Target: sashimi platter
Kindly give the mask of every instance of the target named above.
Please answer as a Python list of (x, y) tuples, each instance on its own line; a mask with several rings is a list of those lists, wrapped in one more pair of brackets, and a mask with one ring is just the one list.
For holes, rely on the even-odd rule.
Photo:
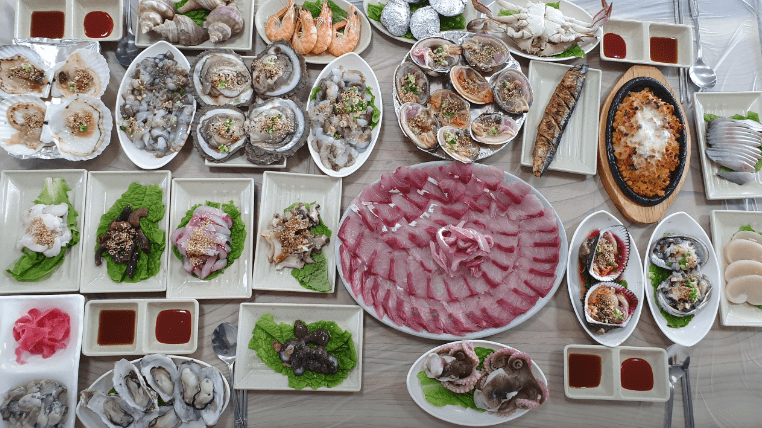
[(653, 2), (594, 0), (118, 0), (0, 1), (0, 415), (0, 428), (164, 428), (333, 426), (404, 427), (521, 425), (534, 427), (649, 426), (758, 426), (762, 390), (762, 213), (762, 120), (762, 50), (756, 8), (738, 0)]

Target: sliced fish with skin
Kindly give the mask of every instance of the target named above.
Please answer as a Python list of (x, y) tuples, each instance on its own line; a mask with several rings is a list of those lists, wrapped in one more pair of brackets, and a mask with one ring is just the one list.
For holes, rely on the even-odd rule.
[(751, 172), (755, 172), (755, 165), (759, 159), (755, 159), (751, 157), (747, 157), (742, 154), (736, 154), (719, 152), (714, 152), (707, 148), (707, 156), (713, 161), (721, 165), (734, 171)]
[(762, 151), (758, 148), (753, 147), (749, 146), (743, 146), (724, 145), (720, 146), (713, 146), (706, 149), (716, 154), (725, 153), (730, 155), (735, 154), (739, 154), (756, 159), (762, 158)]
[(739, 185), (743, 185), (755, 181), (758, 174), (754, 172), (722, 171), (718, 171), (717, 175)]

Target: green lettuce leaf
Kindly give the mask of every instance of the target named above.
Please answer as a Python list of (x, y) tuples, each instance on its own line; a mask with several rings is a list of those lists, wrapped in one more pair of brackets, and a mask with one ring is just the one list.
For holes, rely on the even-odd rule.
[(376, 21), (380, 22), (382, 12), (386, 4), (378, 3), (380, 4), (368, 4), (367, 13), (368, 18)]
[(373, 111), (371, 123), (371, 129), (373, 130), (380, 122), (381, 112), (375, 104), (375, 97), (372, 92), (371, 87), (367, 86), (365, 92), (371, 95), (371, 99), (370, 103), (372, 107)]
[[(198, 9), (194, 10), (188, 11), (182, 14), (192, 19), (198, 26), (203, 26), (204, 22), (210, 13), (211, 11), (203, 9)], [(175, 8), (176, 10), (185, 5), (189, 0), (182, 0), (175, 3)]]
[(585, 58), (585, 52), (576, 44), (559, 54), (554, 56), (556, 58), (565, 58), (570, 57)]
[[(207, 201), (204, 205), (220, 209), (230, 216), (234, 222), (230, 229), (231, 233), (231, 250), (228, 254), (227, 260), (227, 264), (223, 269), (213, 272), (204, 279), (211, 280), (222, 274), (235, 260), (241, 256), (245, 243), (246, 233), (245, 226), (241, 218), (241, 214), (232, 200), (228, 203), (223, 204)], [(202, 206), (202, 204), (196, 204), (189, 209), (179, 223), (178, 229), (186, 226), (191, 219), (196, 208)], [(180, 260), (182, 260), (182, 256), (178, 249), (173, 244), (172, 248), (173, 254)]]
[[(152, 185), (144, 186), (137, 183), (131, 183), (128, 189), (101, 218), (97, 230), (97, 236), (103, 235), (107, 230), (111, 221), (117, 218), (126, 206), (130, 205), (133, 210), (145, 207), (149, 212), (148, 216), (140, 219), (141, 230), (151, 243), (150, 253), (145, 253), (139, 249), (140, 254), (133, 279), (126, 275), (127, 264), (117, 263), (112, 260), (111, 256), (104, 252), (103, 256), (106, 261), (108, 274), (112, 281), (133, 283), (140, 282), (156, 275), (161, 270), (161, 257), (166, 245), (165, 238), (165, 232), (159, 228), (158, 223), (164, 216), (165, 206), (162, 200), (163, 193), (159, 185)], [(95, 250), (99, 246), (96, 241)]]
[(307, 371), (301, 376), (295, 375), (292, 369), (284, 366), (278, 355), (272, 347), (272, 343), (276, 340), (282, 343), (289, 339), (294, 338), (293, 324), (283, 323), (277, 323), (271, 314), (264, 314), (256, 323), (251, 340), (248, 345), (249, 349), (256, 351), (258, 358), (274, 371), (288, 377), (289, 387), (299, 390), (308, 387), (315, 389), (322, 387), (332, 388), (340, 384), (347, 378), (349, 373), (357, 365), (357, 356), (351, 333), (343, 330), (334, 321), (318, 321), (307, 325), (309, 332), (322, 328), (330, 333), (331, 338), (325, 350), (338, 359), (338, 371), (334, 374), (323, 374)]
[[(658, 285), (669, 277), (672, 273), (672, 271), (658, 267), (658, 266), (651, 264), (649, 267), (649, 272), (648, 276), (654, 289), (654, 299)], [(695, 315), (690, 315), (683, 317), (677, 317), (669, 314), (657, 305), (660, 312), (667, 322), (667, 326), (671, 328), (681, 328), (687, 326), (694, 316)]]
[[(336, 23), (345, 19), (348, 13), (332, 1), (328, 0), (329, 7), (331, 8), (333, 18), (331, 22)], [(308, 9), (315, 19), (319, 16), (321, 12), (322, 4), (326, 1), (320, 0), (310, 2), (309, 0), (304, 2), (303, 6)]]
[[(507, 10), (503, 9), (498, 12), (498, 16), (509, 16), (520, 13), (518, 10)], [(555, 2), (557, 3), (546, 3), (546, 5), (553, 8), (558, 9), (560, 8), (560, 2)]]
[[(417, 373), (417, 377), (420, 381), (422, 390), (427, 401), (437, 407), (442, 407), (448, 405), (453, 405), (476, 410), (482, 412), (486, 411), (475, 406), (473, 397), (474, 395), (473, 390), (467, 393), (459, 394), (451, 391), (443, 387), (440, 381), (427, 377), (424, 371)], [(477, 366), (477, 370), (482, 370), (484, 358), (496, 351), (488, 348), (476, 347), (473, 349), (479, 358), (480, 362), (479, 366)]]

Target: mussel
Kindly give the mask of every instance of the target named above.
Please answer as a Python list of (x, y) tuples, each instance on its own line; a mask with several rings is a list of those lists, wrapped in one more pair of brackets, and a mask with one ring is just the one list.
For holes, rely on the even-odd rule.
[(445, 126), (440, 128), (437, 134), (437, 140), (440, 146), (445, 152), (456, 160), (465, 163), (471, 163), (477, 159), (480, 153), (480, 148), (477, 142), (472, 139), (469, 133), (465, 130), (449, 126)]
[(661, 268), (679, 271), (687, 271), (695, 269), (703, 265), (707, 262), (709, 253), (707, 247), (700, 241), (693, 237), (682, 235), (670, 233), (666, 234), (656, 242), (650, 252), (650, 259), (653, 264)]
[(712, 289), (712, 285), (706, 275), (702, 274), (697, 270), (690, 271), (676, 271), (658, 286), (656, 292), (656, 299), (660, 307), (669, 314), (674, 316), (681, 317), (692, 315), (708, 303)]
[(589, 289), (585, 297), (584, 305), (585, 313), (585, 320), (592, 329), (600, 335), (614, 328), (624, 328), (629, 322), (633, 315), (638, 304), (638, 300), (634, 293), (618, 284), (610, 282), (602, 282), (595, 285)]
[(470, 129), (471, 137), (480, 143), (492, 145), (498, 145), (506, 143), (512, 140), (515, 136), (519, 127), (515, 121), (505, 114), (494, 112), (485, 112), (480, 115), (471, 122)]
[(434, 112), (441, 125), (446, 126), (451, 126), (462, 129), (468, 128), (471, 120), (469, 102), (452, 90), (440, 89), (431, 94), (428, 105)]
[(407, 137), (409, 138), (421, 149), (429, 151), (434, 151), (438, 148), (437, 137), (437, 132), (440, 127), (440, 123), (434, 113), (431, 109), (416, 103), (409, 102), (404, 104), (400, 107), (399, 118), (400, 127)]
[(510, 56), (508, 47), (503, 41), (496, 37), (488, 34), (473, 33), (465, 38), (461, 46), (463, 51), (462, 54), (468, 64), (481, 72), (490, 73), (494, 72), (509, 60)]
[(528, 112), (533, 102), (533, 95), (531, 87), (528, 80), (525, 75), (518, 70), (508, 68), (493, 78), (492, 89), (495, 101), (501, 109), (512, 114), (522, 114)]
[(486, 78), (473, 68), (466, 66), (454, 66), (450, 71), (450, 79), (453, 86), (458, 93), (471, 103), (480, 104), (487, 104), (493, 102), (493, 93)]
[(437, 37), (432, 37), (420, 40), (414, 44), (410, 52), (410, 56), (413, 62), (420, 67), (428, 74), (435, 77), (448, 72), (454, 66), (460, 62), (462, 49), (456, 44), (448, 40)]
[(402, 103), (413, 102), (421, 104), (425, 104), (429, 98), (430, 88), (428, 79), (421, 69), (411, 62), (405, 61), (395, 70), (395, 87), (398, 100)]

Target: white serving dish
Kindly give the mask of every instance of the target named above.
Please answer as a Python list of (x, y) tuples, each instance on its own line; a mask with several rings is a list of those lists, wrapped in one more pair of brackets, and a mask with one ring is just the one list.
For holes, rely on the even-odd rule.
[[(669, 385), (667, 355), (666, 350), (659, 348), (618, 346), (611, 348), (593, 345), (567, 345), (564, 349), (564, 389), (566, 397), (574, 399), (609, 400), (664, 402), (669, 398)], [(600, 356), (602, 365), (600, 386), (591, 388), (573, 388), (569, 386), (569, 356), (573, 353), (596, 355)], [(650, 364), (653, 373), (654, 387), (648, 391), (638, 391), (625, 389), (621, 385), (621, 363), (630, 358), (641, 358)]]
[(700, 93), (696, 92), (694, 96), (694, 107), (695, 129), (698, 139), (699, 155), (701, 162), (706, 199), (713, 200), (751, 198), (762, 197), (762, 179), (758, 172), (755, 180), (744, 185), (738, 185), (717, 175), (720, 166), (709, 159), (706, 153), (707, 146), (706, 133), (707, 124), (704, 120), (704, 114), (713, 114), (724, 117), (730, 117), (736, 114), (746, 115), (750, 112), (762, 113), (762, 92), (730, 92)]
[[(391, 38), (406, 43), (413, 44), (418, 41), (415, 39), (410, 39), (402, 37), (393, 36), (380, 21), (376, 21), (368, 18), (369, 23), (382, 33)], [(470, 1), (467, 1), (464, 11), (462, 14), (467, 25), (472, 20), (478, 17), (477, 13)], [(382, 1), (376, 0), (363, 0), (363, 11), (367, 17), (369, 13), (369, 5), (387, 4)], [(454, 31), (468, 31), (465, 27), (463, 29)]]
[(272, 220), (273, 213), (282, 213), (285, 208), (297, 202), (311, 203), (316, 201), (320, 206), (320, 214), (323, 221), (333, 234), (328, 244), (323, 249), (328, 266), (329, 281), (332, 286), (330, 293), (335, 290), (336, 264), (335, 246), (337, 241), (333, 238), (338, 232), (338, 226), (341, 213), (340, 208), (342, 193), (342, 183), (341, 179), (319, 175), (272, 172), (265, 171), (260, 198), (259, 218), (256, 239), (252, 287), (256, 290), (288, 291), (297, 292), (318, 292), (302, 287), (296, 279), (292, 277), (290, 267), (279, 270), (266, 259), (270, 248), (262, 235)]
[(627, 281), (628, 289), (634, 293), (638, 299), (638, 305), (630, 320), (624, 328), (615, 328), (603, 334), (598, 334), (592, 331), (585, 320), (584, 301), (584, 296), (580, 297), (581, 281), (579, 270), (579, 247), (594, 230), (600, 230), (613, 226), (622, 224), (617, 218), (605, 211), (597, 211), (584, 219), (577, 228), (570, 243), (566, 275), (569, 295), (575, 314), (580, 323), (589, 336), (602, 345), (611, 347), (618, 346), (629, 338), (636, 327), (644, 304), (644, 288), (645, 284), (642, 270), (640, 268), (640, 256), (632, 236), (628, 232), (630, 243), (630, 250), (626, 269), (622, 275), (622, 279)]
[[(4, 344), (0, 349), (0, 397), (4, 397), (7, 391), (25, 382), (37, 379), (50, 379), (58, 382), (67, 388), (67, 400), (66, 404), (69, 409), (69, 415), (62, 427), (71, 428), (75, 426), (73, 410), (76, 405), (78, 388), (80, 352), (82, 341), (84, 306), (85, 300), (82, 295), (65, 295), (15, 296), (0, 297), (0, 343)], [(16, 320), (25, 315), (33, 308), (38, 308), (42, 313), (55, 307), (70, 315), (70, 333), (68, 345), (45, 360), (41, 355), (30, 356), (27, 352), (23, 356), (27, 364), (21, 365), (16, 363), (16, 342), (13, 337), (13, 327)], [(11, 427), (6, 421), (0, 418), (0, 428)]]
[[(197, 350), (198, 334), (199, 306), (198, 301), (191, 299), (130, 299), (126, 300), (90, 300), (85, 307), (85, 322), (86, 328), (83, 335), (82, 354), (90, 356), (145, 355), (155, 353), (190, 354)], [(136, 311), (135, 342), (130, 345), (110, 345), (104, 346), (97, 343), (99, 327), (99, 315), (102, 310), (132, 310)], [(191, 337), (189, 342), (182, 344), (167, 344), (159, 342), (156, 336), (156, 325), (157, 317), (160, 311), (169, 309), (186, 310), (191, 313)]]
[(21, 251), (16, 249), (16, 244), (25, 231), (20, 228), (22, 214), (28, 210), (42, 191), (46, 177), (63, 178), (71, 189), (68, 194), (70, 201), (79, 215), (76, 220), (80, 233), (80, 242), (68, 250), (63, 263), (46, 279), (36, 282), (18, 282), (4, 272), (0, 278), (0, 294), (78, 292), (80, 285), (80, 265), (84, 247), (82, 237), (84, 227), (87, 174), (87, 170), (5, 170), (0, 176), (0, 235), (0, 269), (4, 270), (8, 268), (22, 255)]
[[(270, 17), (285, 7), (289, 4), (289, 0), (263, 0), (264, 2), (259, 4), (254, 19), (259, 36), (268, 46), (271, 42), (267, 36), (265, 30), (267, 21)], [(357, 12), (360, 19), (361, 28), (358, 42), (355, 48), (352, 52), (358, 54), (364, 51), (369, 45), (371, 38), (371, 28), (368, 18), (358, 8)], [(337, 58), (326, 51), (319, 55), (308, 54), (304, 57), (306, 62), (312, 64), (329, 64)], [(345, 0), (332, 0), (335, 4), (348, 13), (349, 13), (351, 3)], [(306, 0), (295, 0), (294, 4), (298, 6), (303, 4)]]
[(163, 192), (162, 201), (165, 206), (164, 216), (158, 223), (159, 228), (165, 231), (165, 241), (169, 242), (169, 208), (171, 171), (122, 172), (114, 171), (105, 172), (91, 171), (88, 176), (87, 195), (87, 201), (85, 215), (85, 225), (81, 234), (82, 253), (80, 293), (112, 293), (153, 292), (166, 290), (166, 268), (168, 260), (169, 246), (167, 245), (162, 256), (162, 269), (154, 276), (138, 283), (117, 283), (111, 280), (107, 272), (105, 259), (101, 266), (95, 266), (94, 259), (94, 253), (97, 241), (97, 230), (101, 218), (128, 189), (131, 182), (136, 182), (142, 185), (158, 185)]
[[(657, 66), (676, 67), (690, 67), (694, 61), (693, 30), (690, 25), (643, 21), (610, 19), (603, 26), (603, 34), (615, 33), (624, 39), (626, 46), (626, 54), (624, 58), (613, 58), (605, 55), (605, 39), (601, 38), (600, 55), (602, 59), (618, 62), (626, 62)], [(651, 37), (677, 38), (677, 63), (656, 62), (651, 59), (650, 46)]]
[[(108, 428), (102, 421), (100, 417), (91, 410), (77, 402), (76, 407), (76, 416), (85, 428)], [(98, 390), (107, 394), (113, 387), (113, 369), (106, 372), (87, 388), (91, 390)], [(203, 361), (194, 358), (170, 355), (167, 355), (177, 366), (183, 362), (188, 361), (194, 362), (202, 367), (211, 367), (211, 365)], [(229, 403), (231, 392), (231, 388), (228, 382), (227, 376), (222, 373), (222, 377), (224, 386), (224, 403), (221, 415), (224, 413)], [(131, 361), (135, 366), (139, 364), (142, 358), (139, 358)]]
[[(352, 166), (344, 168), (339, 171), (334, 171), (325, 167), (321, 161), (318, 152), (313, 146), (314, 139), (311, 130), (307, 142), (310, 153), (314, 161), (323, 173), (332, 177), (345, 177), (350, 175), (362, 167), (369, 157), (377, 141), (383, 122), (383, 104), (381, 92), (378, 80), (374, 72), (367, 62), (361, 58), (358, 54), (351, 52), (335, 59), (325, 66), (316, 79), (309, 93), (317, 86), (321, 79), (327, 76), (332, 69), (342, 66), (347, 70), (357, 70), (365, 76), (366, 80), (366, 86), (371, 88), (371, 92), (375, 97), (375, 105), (381, 112), (378, 125), (372, 131), (372, 139), (369, 145), (364, 152), (360, 153), (355, 162)], [(305, 104), (305, 110), (309, 111), (308, 105), (309, 99)]]
[(243, 299), (251, 297), (252, 245), (253, 240), (251, 235), (254, 229), (254, 195), (255, 187), (253, 178), (205, 178), (197, 179), (174, 179), (172, 183), (172, 202), (170, 228), (170, 234), (175, 231), (188, 210), (197, 204), (203, 204), (207, 201), (221, 203), (226, 203), (232, 200), (241, 213), (241, 219), (245, 225), (246, 235), (244, 248), (241, 256), (220, 275), (211, 280), (202, 280), (186, 272), (182, 266), (182, 261), (174, 255), (172, 242), (168, 240), (167, 251), (169, 252), (167, 298), (226, 299)]
[[(423, 358), (441, 346), (437, 346), (420, 356), (411, 367), (407, 375), (406, 383), (409, 394), (419, 407), (434, 417), (453, 424), (464, 426), (475, 426), (479, 427), (496, 425), (517, 419), (533, 409), (520, 409), (508, 416), (501, 416), (453, 405), (446, 405), (442, 407), (438, 407), (431, 404), (426, 399), (419, 380), (417, 376), (419, 372), (423, 371)], [(506, 348), (515, 350), (516, 349), (496, 342), (481, 340), (472, 340), (473, 347), (482, 347), (497, 350)], [(531, 370), (537, 380), (548, 384), (547, 378), (533, 359)]]
[(648, 290), (646, 293), (650, 310), (655, 321), (666, 337), (675, 343), (687, 347), (694, 346), (705, 337), (713, 325), (717, 312), (722, 291), (721, 285), (721, 277), (717, 258), (711, 241), (702, 228), (691, 216), (684, 212), (677, 212), (661, 220), (652, 234), (644, 255), (644, 277), (649, 279), (650, 251), (656, 241), (666, 233), (678, 233), (694, 237), (706, 245), (709, 251), (709, 258), (706, 264), (700, 268), (701, 273), (705, 274), (713, 286), (712, 292), (706, 305), (696, 313), (687, 326), (680, 328), (669, 328), (667, 322), (660, 312), (658, 304), (655, 299), (655, 289), (648, 279), (646, 286)]
[(762, 310), (748, 303), (740, 304), (730, 303), (725, 296), (725, 286), (724, 273), (727, 266), (724, 256), (724, 246), (741, 227), (747, 225), (758, 231), (762, 231), (762, 215), (755, 211), (735, 211), (713, 210), (711, 216), (711, 224), (712, 240), (715, 246), (721, 276), (721, 281), (717, 285), (717, 292), (720, 296), (719, 305), (720, 315), (719, 319), (723, 326), (729, 326), (762, 327)]
[[(563, 15), (572, 18), (589, 23), (593, 22), (593, 16), (584, 9), (577, 5), (566, 0), (559, 0), (559, 9)], [(494, 35), (498, 36), (508, 44), (509, 49), (512, 54), (518, 55), (529, 59), (554, 62), (572, 60), (578, 58), (573, 56), (564, 58), (548, 57), (542, 57), (526, 53), (520, 49), (513, 39), (503, 34), (495, 32)], [(594, 49), (602, 38), (603, 33), (600, 27), (595, 34), (595, 38), (585, 38), (579, 44), (580, 48), (587, 54)], [(493, 16), (496, 16), (502, 8), (496, 2), (492, 2), (487, 5), (492, 12)], [(517, 0), (510, 3), (522, 8), (533, 0)], [(478, 13), (477, 17), (482, 18), (486, 16), (483, 13)], [(599, 13), (596, 10), (594, 14)]]
[[(109, 2), (94, 0), (16, 0), (16, 12), (14, 38), (31, 38), (31, 16), (34, 11), (64, 11), (65, 15), (64, 22), (64, 39), (83, 39), (97, 41), (117, 41), (122, 37), (124, 30), (123, 0), (118, 0)], [(84, 22), (85, 16), (92, 11), (99, 11), (108, 13), (113, 21), (113, 30), (109, 36), (101, 38), (90, 38), (85, 35)]]
[[(241, 32), (234, 35), (228, 40), (224, 42), (216, 43), (207, 40), (201, 44), (192, 46), (176, 45), (178, 49), (191, 50), (224, 49), (231, 49), (239, 51), (248, 51), (252, 49), (253, 45), (253, 30), (254, 22), (255, 1), (240, 1), (236, 3), (240, 11), (244, 21), (244, 26)], [(136, 46), (143, 48), (148, 47), (159, 41), (166, 41), (159, 33), (151, 31), (145, 34), (140, 31), (139, 22), (139, 16), (136, 14), (133, 21)]]
[[(307, 392), (357, 392), (361, 390), (362, 380), (363, 328), (363, 310), (355, 305), (326, 305), (259, 303), (241, 303), (239, 311), (237, 346), (236, 355), (238, 356), (234, 382), (234, 389)], [(301, 320), (308, 324), (318, 321), (334, 321), (342, 329), (351, 333), (353, 342), (357, 355), (357, 364), (342, 383), (332, 388), (321, 387), (315, 390), (309, 387), (297, 391), (288, 386), (288, 377), (274, 371), (258, 358), (256, 351), (247, 348), (257, 321), (265, 314), (271, 314), (277, 323), (293, 323), (297, 320)]]
[[(589, 68), (587, 75), (586, 82), (574, 111), (562, 136), (558, 150), (548, 169), (595, 176), (597, 169), (597, 154), (599, 103), (601, 88), (601, 70)], [(527, 116), (523, 134), (521, 156), (521, 165), (531, 167), (533, 163), (533, 151), (539, 125), (543, 118), (546, 107), (557, 87), (570, 66), (533, 60), (529, 66), (528, 78), (534, 93), (534, 100)]]
[[(124, 103), (121, 94), (127, 90), (130, 77), (133, 73), (137, 64), (147, 57), (154, 57), (169, 51), (174, 55), (174, 59), (183, 69), (190, 70), (190, 64), (184, 55), (174, 46), (164, 41), (158, 41), (141, 52), (133, 61), (130, 66), (126, 71), (118, 89), (114, 111), (115, 129), (123, 151), (134, 164), (143, 169), (157, 169), (164, 166), (177, 156), (179, 150), (162, 157), (157, 157), (153, 154), (147, 151), (139, 149), (134, 144), (129, 138), (126, 132), (120, 129), (121, 111), (121, 107)], [(197, 106), (195, 98), (193, 98), (194, 110)], [(190, 125), (188, 128), (188, 135), (190, 132)]]

